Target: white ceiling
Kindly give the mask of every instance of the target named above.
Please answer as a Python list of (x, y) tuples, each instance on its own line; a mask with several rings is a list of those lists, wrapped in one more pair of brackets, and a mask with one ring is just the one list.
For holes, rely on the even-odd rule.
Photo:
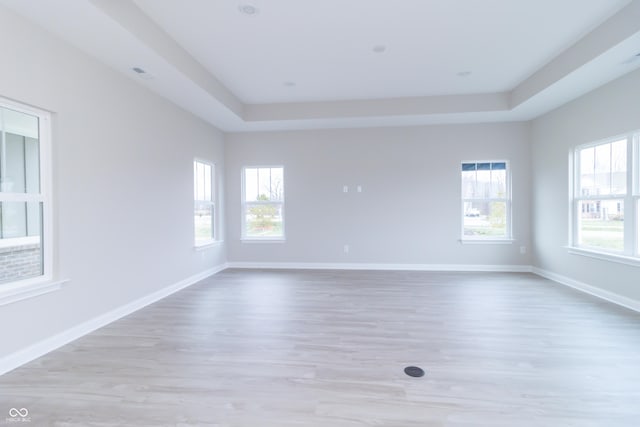
[[(409, 125), (530, 119), (640, 66), (640, 60), (628, 61), (640, 52), (640, 0), (247, 0), (55, 0), (0, 0), (3, 4), (172, 101), (226, 131)], [(260, 12), (250, 17), (239, 12), (239, 4), (253, 4)], [(147, 81), (130, 70), (139, 66), (154, 76)], [(372, 52), (377, 44), (387, 47), (384, 53)]]
[[(629, 1), (609, 0), (349, 0), (255, 0), (251, 3), (259, 9), (258, 15), (249, 16), (239, 13), (237, 1), (190, 0), (181, 2), (174, 0), (134, 0), (138, 6), (245, 103), (297, 102), (502, 92), (511, 89), (625, 5)], [(371, 49), (376, 45), (387, 45), (386, 53), (376, 54)], [(465, 79), (456, 75), (462, 71), (472, 71)], [(283, 85), (286, 81), (296, 82), (294, 89)]]

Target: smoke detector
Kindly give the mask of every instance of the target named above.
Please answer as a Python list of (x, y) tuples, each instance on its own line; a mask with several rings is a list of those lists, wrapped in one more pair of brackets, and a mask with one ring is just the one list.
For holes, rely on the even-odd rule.
[(258, 14), (260, 10), (253, 5), (251, 4), (239, 4), (238, 9), (241, 13), (249, 16), (253, 16)]

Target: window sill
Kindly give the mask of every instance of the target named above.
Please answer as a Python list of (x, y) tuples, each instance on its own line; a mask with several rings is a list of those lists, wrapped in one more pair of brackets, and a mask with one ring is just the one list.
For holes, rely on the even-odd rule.
[(640, 267), (640, 258), (632, 257), (623, 255), (601, 252), (593, 250), (573, 247), (567, 246), (568, 253), (597, 259), (629, 265), (633, 266)]
[(19, 283), (13, 283), (2, 285), (0, 285), (0, 306), (9, 304), (48, 293), (60, 289), (62, 285), (69, 281), (68, 279), (58, 280), (41, 280), (33, 279)]
[(31, 237), (9, 238), (0, 239), (0, 249), (5, 248), (10, 248), (18, 246), (35, 245), (39, 245), (41, 240), (40, 240), (39, 236), (35, 236)]
[(516, 241), (513, 239), (461, 239), (458, 241), (462, 244), (514, 244), (512, 243)]
[(208, 242), (197, 245), (194, 246), (194, 250), (197, 251), (201, 251), (221, 246), (224, 242), (223, 240), (214, 240)]
[(287, 239), (283, 238), (242, 238), (241, 241), (243, 243), (247, 243), (251, 244), (255, 243), (259, 244), (266, 243), (285, 243)]

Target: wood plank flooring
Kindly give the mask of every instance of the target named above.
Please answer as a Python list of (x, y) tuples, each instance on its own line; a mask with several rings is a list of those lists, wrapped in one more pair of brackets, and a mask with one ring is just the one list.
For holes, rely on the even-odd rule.
[[(351, 427), (372, 426), (404, 427), (447, 426), (640, 426), (640, 315), (529, 274), (501, 273), (471, 273), (230, 270), (223, 272), (95, 332), (0, 378), (0, 425), (25, 425), (8, 420), (10, 408), (28, 408), (32, 426), (247, 426), (264, 427), (323, 426)], [(407, 377), (402, 368), (414, 364), (427, 370), (423, 378)]]

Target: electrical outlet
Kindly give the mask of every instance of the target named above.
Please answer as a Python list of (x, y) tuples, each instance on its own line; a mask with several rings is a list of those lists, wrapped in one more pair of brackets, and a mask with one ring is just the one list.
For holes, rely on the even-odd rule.
[(525, 255), (527, 251), (526, 246), (520, 246), (520, 254), (524, 255), (524, 253)]
[(345, 253), (349, 253), (349, 251), (350, 249), (348, 244), (345, 244), (343, 248), (344, 252)]

